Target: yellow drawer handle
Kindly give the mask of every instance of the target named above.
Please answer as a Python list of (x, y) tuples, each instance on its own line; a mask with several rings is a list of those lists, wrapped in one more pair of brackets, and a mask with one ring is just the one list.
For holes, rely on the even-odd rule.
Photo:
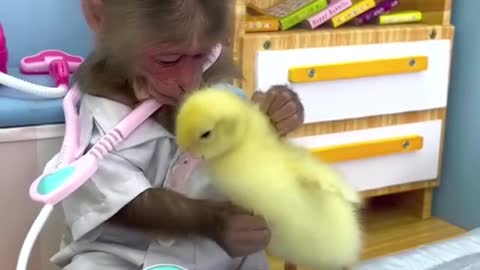
[(298, 67), (293, 67), (289, 69), (289, 81), (295, 83), (304, 83), (320, 81), (336, 80), (357, 78), (408, 73), (418, 72), (427, 70), (428, 66), (428, 56), (410, 56), (412, 57), (407, 57), (366, 61), (350, 62), (308, 66)]
[(312, 150), (313, 154), (320, 159), (327, 162), (338, 162), (369, 158), (393, 154), (417, 151), (423, 148), (423, 137), (418, 135), (409, 135), (411, 136), (406, 136), (360, 142), (317, 148)]

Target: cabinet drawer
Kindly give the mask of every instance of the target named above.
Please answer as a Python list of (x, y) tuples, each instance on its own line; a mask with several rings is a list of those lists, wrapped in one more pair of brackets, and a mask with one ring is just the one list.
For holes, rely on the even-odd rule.
[[(348, 183), (362, 191), (427, 180), (437, 179), (442, 140), (442, 120), (431, 120), (433, 121), (418, 122), (407, 124), (321, 135), (306, 137), (292, 138), (293, 143), (309, 148), (321, 157), (325, 157), (332, 165), (342, 173)], [(403, 150), (401, 145), (407, 143)], [(409, 138), (402, 141), (398, 140), (402, 138)]]
[(299, 95), (305, 107), (305, 123), (312, 123), (336, 120), (432, 109), (446, 107), (448, 92), (451, 42), (446, 40), (432, 40), (326, 47), (260, 51), (256, 52), (255, 65), (256, 74), (255, 83), (256, 89), (265, 90), (275, 84), (289, 84)]

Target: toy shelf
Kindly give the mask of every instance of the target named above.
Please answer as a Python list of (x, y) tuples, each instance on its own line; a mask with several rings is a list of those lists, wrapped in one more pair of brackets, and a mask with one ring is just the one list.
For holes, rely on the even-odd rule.
[[(336, 28), (331, 28), (322, 26), (316, 29), (299, 29), (299, 27), (294, 27), (286, 31), (268, 32), (246, 33), (244, 27), (246, 12), (246, 4), (249, 3), (253, 4), (260, 8), (265, 8), (281, 0), (236, 0), (234, 13), (236, 18), (234, 42), (232, 44), (235, 60), (241, 63), (242, 57), (242, 44), (246, 43), (248, 39), (263, 38), (268, 37), (274, 39), (282, 39), (286, 38), (294, 39), (299, 43), (319, 35), (323, 36), (324, 43), (318, 46), (329, 46), (346, 45), (379, 42), (392, 42), (396, 39), (403, 39), (420, 40), (422, 36), (426, 35), (433, 39), (438, 38), (448, 38), (448, 33), (453, 31), (453, 26), (451, 26), (451, 12), (452, 0), (402, 0), (395, 10), (418, 10), (422, 12), (423, 19), (421, 23), (386, 25), (372, 25), (352, 26), (346, 25)], [(308, 45), (298, 43), (299, 47)], [(283, 41), (284, 44), (289, 41)], [(388, 37), (388, 41), (384, 38)], [(266, 47), (270, 47), (267, 43)]]
[[(256, 90), (259, 76), (266, 76), (267, 71), (263, 70), (263, 75), (259, 75), (257, 57), (263, 51), (284, 51), (308, 48), (315, 49), (319, 48), (364, 45), (380, 46), (385, 43), (398, 43), (423, 42), (436, 43), (449, 41), (453, 46), (454, 26), (450, 23), (452, 0), (401, 0), (395, 10), (420, 10), (423, 16), (421, 23), (352, 26), (344, 25), (337, 28), (322, 26), (313, 30), (294, 27), (285, 31), (247, 33), (243, 30), (246, 13), (246, 4), (250, 3), (262, 9), (270, 6), (281, 0), (236, 0), (235, 12), (236, 16), (236, 30), (233, 45), (234, 57), (241, 69), (243, 77), (237, 84), (251, 94)], [(368, 203), (362, 215), (366, 232), (366, 246), (362, 255), (363, 260), (390, 254), (459, 235), (465, 233), (463, 229), (431, 216), (433, 190), (441, 184), (439, 175), (437, 178), (367, 190), (361, 193)], [(447, 106), (396, 113), (390, 113), (358, 118), (343, 118), (331, 121), (319, 121), (306, 124), (289, 136), (293, 138), (314, 136), (407, 124), (420, 123), (431, 121), (441, 121), (444, 126), (447, 110)], [(271, 258), (272, 270), (308, 270), (300, 267), (290, 266), (275, 258)], [(441, 168), (444, 132), (443, 127), (440, 135), (439, 166)], [(440, 54), (433, 56), (438, 59), (450, 53), (447, 48)]]
[[(394, 9), (397, 10), (420, 10), (423, 14), (423, 23), (431, 25), (446, 25), (450, 24), (451, 8), (452, 0), (401, 0), (399, 6)], [(280, 1), (278, 0), (248, 0), (245, 2), (253, 4), (258, 7), (263, 9), (268, 7)]]
[(345, 26), (338, 28), (332, 28), (320, 27), (316, 29), (293, 28), (286, 31), (266, 32), (258, 32), (244, 33), (244, 38), (248, 38), (258, 36), (262, 36), (283, 37), (291, 35), (309, 35), (328, 35), (333, 37), (348, 36), (357, 37), (359, 36), (370, 35), (377, 32), (379, 33), (404, 32), (406, 33), (411, 31), (416, 32), (423, 31), (428, 28), (431, 39), (440, 38), (437, 32), (448, 31), (452, 26), (450, 25), (417, 23), (415, 23), (402, 25), (401, 24), (391, 25), (372, 25), (350, 26)]
[[(453, 39), (454, 27), (450, 25), (430, 25), (416, 24), (414, 25), (369, 26), (359, 27), (345, 27), (337, 29), (309, 30), (301, 30), (243, 34), (239, 39), (234, 49), (236, 50), (236, 60), (241, 67), (244, 78), (241, 83), (242, 87), (251, 95), (255, 89), (255, 63), (256, 59), (253, 57), (257, 52), (267, 50), (280, 50), (296, 48), (328, 47), (337, 46), (371, 44), (441, 39)], [(309, 129), (308, 125), (296, 133), (303, 133), (304, 130)]]

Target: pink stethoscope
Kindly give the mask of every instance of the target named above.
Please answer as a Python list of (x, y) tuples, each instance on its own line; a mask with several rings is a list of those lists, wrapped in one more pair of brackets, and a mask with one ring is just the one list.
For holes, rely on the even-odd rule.
[[(27, 270), (28, 261), (35, 242), (38, 236), (52, 212), (55, 205), (62, 201), (89, 180), (98, 168), (98, 163), (117, 145), (123, 141), (140, 125), (163, 105), (152, 99), (145, 100), (135, 108), (111, 130), (102, 137), (86, 154), (82, 155), (83, 150), (79, 148), (79, 141), (80, 129), (79, 118), (76, 107), (80, 97), (80, 91), (75, 86), (67, 91), (63, 100), (63, 105), (65, 117), (65, 135), (55, 168), (51, 171), (46, 171), (32, 183), (29, 192), (32, 199), (45, 204), (33, 223), (25, 239), (18, 258), (16, 270)], [(189, 164), (186, 168), (172, 167), (172, 174), (181, 174), (175, 178), (183, 178), (190, 174), (194, 167), (196, 162), (187, 155), (182, 155), (176, 163)], [(209, 58), (203, 68), (204, 72), (213, 65), (222, 52), (222, 45), (218, 44), (213, 49)], [(57, 80), (57, 84), (65, 85), (65, 82)]]

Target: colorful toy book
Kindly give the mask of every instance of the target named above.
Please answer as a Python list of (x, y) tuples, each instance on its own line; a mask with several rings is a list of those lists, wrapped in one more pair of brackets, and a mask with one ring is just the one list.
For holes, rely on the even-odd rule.
[(259, 32), (278, 31), (280, 28), (280, 23), (277, 18), (266, 14), (264, 11), (257, 7), (252, 4), (247, 4), (246, 9), (245, 32)]
[(323, 10), (327, 8), (328, 4), (327, 0), (284, 0), (266, 9), (265, 12), (268, 15), (276, 17), (280, 21), (280, 30), (286, 30), (298, 24)]
[(6, 38), (1, 22), (0, 24), (0, 72), (4, 73), (8, 73), (7, 72), (8, 54), (6, 42)]
[(403, 11), (391, 12), (384, 14), (380, 15), (377, 20), (377, 24), (385, 25), (388, 24), (392, 24), (409, 23), (418, 22), (422, 21), (423, 17), (423, 15), (421, 11), (413, 10), (409, 10), (407, 11)]
[(377, 5), (376, 4), (375, 0), (354, 0), (352, 4), (352, 6), (338, 14), (331, 19), (332, 26), (336, 28), (350, 21), (354, 18), (362, 14), (375, 7)]
[(339, 13), (350, 7), (352, 4), (352, 0), (332, 0), (326, 9), (322, 11), (307, 19), (305, 22), (306, 27), (311, 28), (309, 29), (314, 29), (320, 26), (331, 19), (333, 17)]
[(352, 20), (352, 23), (356, 25), (360, 25), (371, 22), (374, 19), (381, 15), (390, 11), (399, 4), (399, 0), (383, 0), (379, 2), (378, 2), (376, 6), (375, 7), (360, 15)]

